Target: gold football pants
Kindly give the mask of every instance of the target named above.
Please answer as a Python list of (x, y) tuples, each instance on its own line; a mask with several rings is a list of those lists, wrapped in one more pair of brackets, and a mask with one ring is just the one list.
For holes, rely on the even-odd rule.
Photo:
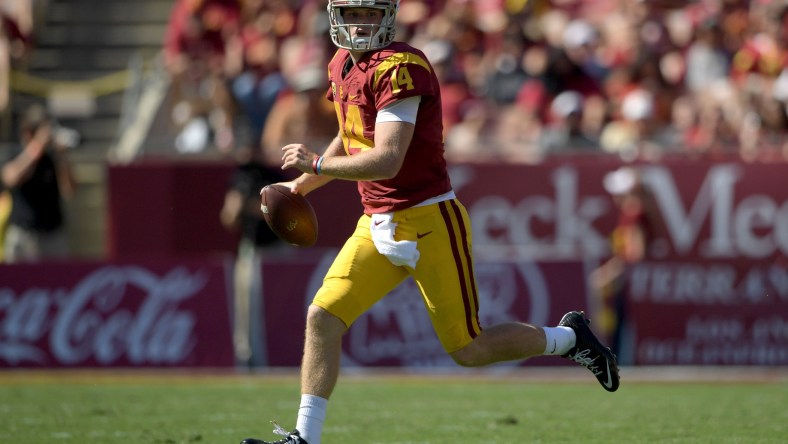
[(328, 271), (313, 303), (338, 317), (349, 327), (362, 314), (410, 275), (418, 286), (438, 337), (446, 351), (450, 353), (462, 348), (472, 341), (481, 331), (478, 318), (478, 296), (472, 261), (472, 235), (469, 217), (463, 205), (456, 199), (394, 212), (393, 222), (397, 224), (394, 239), (416, 241), (420, 256), (415, 269), (394, 265), (375, 248), (370, 232), (370, 216), (362, 215), (354, 232), (344, 245)]

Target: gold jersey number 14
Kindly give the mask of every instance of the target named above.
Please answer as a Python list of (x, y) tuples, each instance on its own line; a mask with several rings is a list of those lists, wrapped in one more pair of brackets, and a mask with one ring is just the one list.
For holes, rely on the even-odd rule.
[(401, 66), (396, 68), (391, 77), (392, 87), (392, 92), (394, 95), (398, 94), (401, 90), (404, 85), (406, 90), (410, 90), (414, 88), (412, 78), (406, 66)]

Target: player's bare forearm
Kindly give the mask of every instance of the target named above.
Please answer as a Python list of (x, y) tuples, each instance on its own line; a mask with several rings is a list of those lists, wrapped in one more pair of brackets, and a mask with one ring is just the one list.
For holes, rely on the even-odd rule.
[(321, 165), (321, 174), (347, 180), (366, 181), (388, 179), (396, 176), (402, 165), (414, 132), (414, 125), (406, 122), (386, 122), (376, 125), (375, 147), (349, 156), (325, 157)]
[(304, 144), (291, 144), (283, 147), (283, 169), (296, 168), (305, 173), (298, 180), (302, 195), (328, 182), (324, 179), (320, 180), (316, 179), (326, 177), (357, 181), (367, 181), (387, 179), (395, 177), (401, 167), (414, 133), (414, 125), (406, 122), (387, 122), (376, 125), (375, 147), (349, 156), (345, 154), (342, 133), (338, 134), (326, 149), (319, 166), (315, 163), (320, 156), (309, 150)]
[(309, 193), (333, 180), (334, 178), (326, 176), (318, 176), (311, 174), (304, 173), (294, 180), (289, 182), (291, 190), (297, 193), (305, 196)]
[(344, 145), (341, 133), (336, 135), (326, 148), (324, 152), (324, 157), (331, 157), (346, 156)]

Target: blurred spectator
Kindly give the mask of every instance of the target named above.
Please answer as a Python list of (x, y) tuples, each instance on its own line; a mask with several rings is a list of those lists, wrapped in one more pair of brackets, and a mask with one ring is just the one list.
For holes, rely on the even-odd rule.
[(504, 106), (513, 104), (522, 85), (530, 78), (523, 68), (521, 61), (525, 46), (524, 37), (517, 27), (511, 25), (503, 34), (498, 48), (491, 57), (491, 71), (486, 74), (486, 79), (482, 95), (495, 105)]
[(225, 51), (228, 39), (238, 32), (240, 9), (239, 0), (178, 0), (173, 7), (165, 37), (164, 58), (165, 66), (171, 77), (170, 98), (173, 123), (181, 133), (176, 141), (179, 150), (188, 152), (201, 151), (212, 145), (225, 153), (229, 152), (235, 143), (233, 129), (234, 104), (226, 83), (225, 66)]
[(650, 92), (637, 88), (626, 95), (621, 106), (621, 118), (608, 123), (604, 128), (600, 137), (600, 143), (603, 150), (612, 153), (618, 153), (625, 161), (631, 161), (639, 157), (650, 159), (657, 159), (670, 148), (656, 117), (654, 96)]
[(703, 145), (698, 126), (698, 111), (697, 106), (688, 94), (676, 99), (673, 103), (670, 114), (671, 118), (670, 122), (665, 127), (663, 131), (665, 143), (668, 147), (684, 147), (684, 151), (689, 155), (698, 154), (702, 151)]
[(673, 102), (684, 90), (680, 82), (672, 83), (663, 75), (672, 69), (668, 65), (669, 57), (661, 57), (660, 53), (644, 52), (634, 61), (634, 79), (633, 89), (642, 89), (651, 94), (653, 105), (653, 117), (657, 126), (663, 126), (670, 121), (670, 114)]
[(61, 199), (73, 196), (75, 186), (67, 153), (75, 139), (62, 138), (63, 129), (57, 127), (42, 105), (36, 104), (27, 108), (21, 118), (19, 133), (20, 143), (10, 148), (6, 155), (0, 171), (3, 186), (10, 190), (12, 198), (12, 206), (5, 239), (4, 257), (7, 262), (17, 262), (66, 257), (69, 250)]
[(754, 109), (748, 112), (741, 128), (739, 139), (741, 157), (747, 161), (784, 161), (788, 160), (785, 156), (788, 152), (788, 117), (784, 103), (772, 97), (762, 96), (756, 101)]
[[(462, 0), (447, 0), (443, 8), (438, 10), (423, 26), (423, 33), (421, 42), (432, 40), (441, 40), (449, 42), (454, 50), (453, 57), (456, 68), (463, 74), (471, 92), (476, 96), (486, 88), (488, 71), (495, 65), (484, 59), (486, 34), (478, 25), (474, 2), (469, 2)], [(488, 57), (494, 57), (498, 51), (490, 51)], [(417, 34), (412, 40), (418, 41)], [(417, 43), (421, 49), (424, 45)]]
[(310, 1), (301, 5), (294, 31), (281, 39), (281, 45), (279, 53), (279, 62), (281, 71), (285, 78), (290, 78), (305, 68), (319, 67), (323, 70), (336, 50), (329, 35), (329, 22), (324, 2)]
[(764, 4), (752, 6), (751, 17), (752, 31), (734, 55), (732, 66), (732, 77), (741, 83), (751, 76), (777, 77), (788, 59), (788, 41), (788, 28), (788, 6), (782, 2), (761, 2)]
[(720, 26), (712, 22), (699, 27), (695, 39), (688, 48), (686, 56), (686, 86), (691, 91), (698, 91), (718, 80), (726, 78), (729, 73), (729, 58), (722, 45), (723, 39)]
[(294, 141), (300, 141), (315, 150), (321, 151), (338, 133), (335, 111), (332, 104), (325, 97), (328, 87), (328, 78), (325, 70), (317, 67), (303, 69), (293, 77), (288, 91), (282, 94), (274, 103), (260, 142), (265, 162), (272, 165), (281, 164), (282, 153), (281, 148), (285, 145)]
[(455, 161), (489, 161), (497, 158), (497, 152), (494, 145), (496, 141), (488, 138), (494, 123), (492, 107), (483, 100), (479, 99), (470, 102), (465, 106), (462, 115), (462, 120), (453, 125), (445, 134), (445, 153), (448, 160)]
[(655, 210), (650, 191), (642, 181), (638, 170), (632, 167), (625, 166), (605, 175), (603, 182), (604, 188), (611, 196), (618, 213), (618, 220), (610, 236), (611, 257), (590, 274), (589, 279), (597, 307), (592, 315), (599, 330), (618, 358), (620, 366), (633, 363), (633, 357), (628, 345), (632, 338), (627, 337), (628, 307), (628, 279), (634, 265), (646, 258), (658, 225), (655, 220)]
[(439, 82), (439, 86), (441, 90), (444, 134), (448, 133), (454, 125), (461, 121), (463, 112), (471, 101), (475, 99), (463, 74), (454, 64), (454, 52), (450, 42), (443, 40), (432, 40), (424, 43), (422, 49), (432, 64)]
[[(278, 95), (286, 88), (286, 82), (280, 70), (279, 40), (283, 37), (279, 33), (290, 33), (295, 23), (294, 11), (287, 10), (279, 2), (264, 2), (258, 1), (244, 1), (240, 32), (228, 38), (227, 49), (226, 72), (233, 97), (239, 106), (239, 112), (244, 115), (248, 124), (248, 141), (259, 141), (269, 113)], [(286, 15), (285, 20), (281, 18), (282, 13)], [(289, 23), (282, 26), (282, 22)]]
[(542, 130), (542, 126), (535, 109), (519, 104), (514, 104), (499, 108), (492, 131), (495, 135), (495, 141), (491, 145), (496, 148), (495, 160), (516, 163), (537, 163), (543, 159), (544, 154), (539, 145), (539, 141)]
[(706, 157), (727, 157), (737, 152), (739, 141), (739, 128), (744, 119), (744, 112), (741, 98), (732, 83), (728, 79), (709, 85), (699, 93), (693, 96), (698, 107), (698, 128), (696, 141), (700, 150), (704, 152)]
[(592, 152), (600, 150), (599, 142), (595, 137), (585, 133), (582, 125), (584, 104), (583, 98), (577, 91), (565, 91), (557, 96), (552, 102), (550, 109), (553, 120), (544, 129), (541, 140), (541, 148), (547, 154), (552, 154), (575, 151)]
[(601, 57), (599, 52), (600, 44), (599, 40), (600, 38), (598, 30), (588, 21), (581, 19), (573, 19), (565, 28), (562, 38), (562, 43), (569, 59), (586, 73), (598, 82), (605, 78), (609, 71), (609, 67)]
[(599, 143), (599, 139), (604, 127), (609, 122), (609, 105), (604, 97), (598, 95), (585, 98), (582, 116), (581, 128), (584, 134)]
[(262, 288), (261, 261), (268, 251), (280, 244), (278, 238), (267, 225), (260, 210), (260, 191), (265, 185), (285, 180), (280, 169), (265, 164), (262, 158), (262, 152), (257, 146), (247, 146), (238, 150), (237, 159), (238, 165), (232, 175), (220, 214), (220, 219), (224, 227), (240, 234), (234, 270), (234, 326), (233, 341), (237, 365), (246, 367), (264, 365), (265, 357), (260, 354), (264, 348), (261, 343), (261, 328), (257, 321), (261, 312)]
[(568, 90), (576, 91), (585, 97), (588, 96), (599, 95), (602, 93), (600, 84), (570, 58), (563, 48), (553, 48), (550, 53), (547, 70), (543, 79), (550, 94), (554, 96)]

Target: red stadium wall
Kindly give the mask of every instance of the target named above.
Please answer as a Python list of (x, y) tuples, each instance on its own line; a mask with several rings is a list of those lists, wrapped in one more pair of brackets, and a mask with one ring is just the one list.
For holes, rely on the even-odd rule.
[[(111, 257), (107, 263), (56, 263), (0, 266), (0, 367), (154, 366), (233, 366), (229, 300), (230, 264), (235, 240), (219, 226), (218, 214), (231, 165), (143, 163), (134, 166), (109, 168), (109, 209)], [(631, 270), (631, 362), (644, 365), (788, 365), (788, 165), (697, 162), (678, 160), (643, 166), (644, 176), (653, 189), (662, 224), (654, 255)], [(459, 164), (451, 167), (454, 186), (473, 218), (476, 265), (484, 325), (519, 318), (538, 324), (554, 324), (566, 310), (577, 308), (595, 309), (585, 284), (588, 272), (607, 255), (607, 235), (615, 222), (614, 206), (600, 184), (603, 175), (619, 166), (612, 162), (578, 158), (532, 166)], [(267, 260), (261, 271), (264, 281), (264, 343), (268, 366), (297, 366), (300, 358), (304, 311), (337, 247), (352, 228), (360, 210), (353, 183), (338, 181), (310, 195), (321, 226), (318, 247)], [(413, 367), (451, 365), (434, 336), (414, 285), (408, 282), (358, 320), (345, 339), (345, 364), (369, 366), (400, 365)], [(540, 357), (525, 365), (550, 365), (564, 361)]]
[[(155, 160), (123, 166), (110, 166), (108, 170), (108, 255), (112, 260), (154, 256), (176, 257), (233, 253), (238, 239), (221, 226), (219, 214), (234, 166), (228, 163), (178, 162)], [(337, 180), (332, 186), (314, 192), (310, 197), (324, 226), (320, 236), (316, 246), (339, 246), (347, 232), (340, 227), (351, 229), (362, 208), (356, 197), (355, 184)]]
[[(538, 165), (456, 164), (450, 168), (454, 188), (473, 217), (475, 254), (485, 257), (572, 259), (605, 256), (608, 248), (607, 237), (615, 222), (613, 203), (601, 185), (604, 174), (618, 167), (616, 161), (570, 157), (562, 161), (552, 160)], [(788, 254), (788, 164), (748, 164), (736, 162), (699, 162), (676, 160), (641, 166), (646, 181), (651, 184), (664, 227), (659, 242), (663, 245), (659, 260), (738, 260), (747, 261), (784, 260)], [(186, 256), (234, 251), (235, 239), (221, 227), (218, 216), (232, 166), (224, 164), (155, 162), (109, 167), (108, 207), (110, 258), (120, 259), (138, 256)], [(354, 184), (347, 181), (335, 181), (309, 195), (321, 227), (317, 247), (339, 247), (352, 229), (361, 211)]]

